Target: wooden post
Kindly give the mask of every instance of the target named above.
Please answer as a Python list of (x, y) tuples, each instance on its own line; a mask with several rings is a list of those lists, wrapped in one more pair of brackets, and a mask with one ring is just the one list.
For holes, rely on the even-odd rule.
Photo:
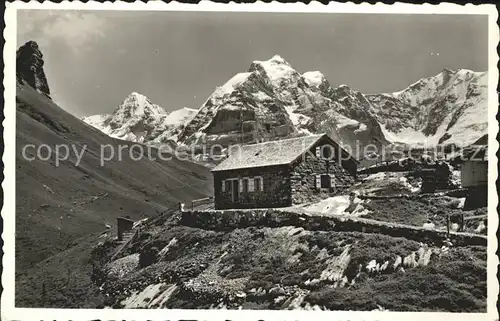
[(464, 214), (461, 214), (461, 222), (460, 231), (463, 232), (464, 230), (464, 222), (465, 222), (464, 218)]
[(450, 216), (451, 215), (447, 214), (447, 238), (451, 237), (450, 236)]

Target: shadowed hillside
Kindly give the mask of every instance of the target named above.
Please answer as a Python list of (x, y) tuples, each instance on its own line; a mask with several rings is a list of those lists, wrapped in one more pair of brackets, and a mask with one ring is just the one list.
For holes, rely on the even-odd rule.
[[(129, 216), (133, 219), (154, 216), (182, 201), (203, 197), (212, 193), (212, 179), (208, 170), (201, 166), (173, 158), (169, 160), (158, 159), (156, 149), (151, 149), (151, 155), (158, 160), (150, 160), (147, 156), (135, 161), (140, 148), (135, 148), (131, 158), (129, 148), (134, 144), (109, 137), (68, 113), (58, 106), (43, 92), (28, 85), (23, 74), (19, 76), (17, 85), (16, 104), (16, 265), (16, 303), (23, 305), (23, 297), (30, 296), (33, 291), (57, 291), (49, 287), (55, 282), (44, 282), (44, 278), (33, 277), (34, 272), (49, 277), (44, 268), (53, 256), (65, 250), (83, 258), (85, 250), (75, 251), (70, 248), (81, 244), (80, 237), (85, 239), (110, 227), (114, 230), (117, 216)], [(68, 159), (57, 163), (55, 153), (56, 145), (67, 145), (70, 151)], [(100, 165), (101, 146), (108, 146), (106, 150), (116, 149), (116, 157)], [(48, 160), (40, 160), (36, 153), (38, 147), (45, 144), (51, 148), (52, 154)], [(118, 145), (126, 146), (122, 150), (122, 160), (118, 159)], [(76, 152), (81, 153), (85, 149), (78, 167)], [(72, 268), (74, 276), (79, 273), (74, 270), (83, 265), (78, 264)], [(47, 147), (41, 153), (42, 157), (47, 156)], [(23, 147), (30, 145), (27, 149), (24, 158)], [(57, 277), (60, 271), (56, 269), (53, 274)], [(66, 152), (61, 149), (63, 157)]]
[[(18, 85), (16, 142), (17, 148), (16, 190), (17, 194), (16, 206), (17, 242), (16, 266), (21, 269), (39, 261), (65, 248), (74, 239), (94, 232), (104, 230), (106, 223), (113, 225), (117, 216), (126, 215), (136, 218), (154, 215), (181, 201), (202, 197), (212, 192), (211, 174), (203, 167), (174, 159), (166, 161), (154, 161), (144, 158), (139, 161), (132, 160), (127, 149), (122, 154), (122, 162), (116, 157), (100, 166), (100, 146), (109, 144), (116, 147), (120, 144), (129, 146), (133, 143), (116, 140), (105, 135), (62, 110), (50, 100), (42, 96), (30, 87), (25, 85)], [(74, 166), (77, 158), (72, 151), (68, 160), (62, 162), (56, 167), (54, 154), (49, 161), (38, 160), (28, 161), (22, 155), (22, 147), (27, 144), (41, 145), (46, 144), (55, 149), (55, 145), (67, 144), (76, 147), (78, 151), (87, 146), (79, 166)], [(35, 149), (29, 148), (27, 154), (34, 153)]]

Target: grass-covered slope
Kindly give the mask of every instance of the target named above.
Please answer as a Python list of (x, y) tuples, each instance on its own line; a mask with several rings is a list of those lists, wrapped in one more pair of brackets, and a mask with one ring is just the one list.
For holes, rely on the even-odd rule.
[[(133, 160), (127, 148), (123, 150), (121, 162), (117, 156), (100, 167), (100, 146), (111, 145), (117, 150), (119, 145), (130, 146), (134, 143), (110, 138), (66, 112), (49, 99), (25, 84), (18, 84), (16, 102), (16, 242), (15, 246), (16, 270), (16, 302), (22, 305), (26, 302), (42, 303), (38, 301), (22, 301), (23, 291), (32, 296), (39, 294), (29, 292), (42, 291), (44, 266), (41, 262), (80, 243), (77, 239), (106, 230), (105, 224), (110, 224), (115, 230), (116, 217), (128, 215), (134, 219), (156, 215), (180, 202), (212, 195), (212, 176), (206, 168), (192, 163), (176, 160), (151, 160), (145, 157), (137, 161)], [(49, 145), (54, 150), (56, 145), (67, 145), (70, 149), (70, 157), (56, 166), (55, 155), (49, 160), (28, 160), (22, 155), (23, 147), (29, 144), (36, 145), (27, 149), (26, 156), (36, 157), (36, 148), (43, 144)], [(81, 163), (77, 167), (73, 146), (79, 153), (85, 145), (85, 151)], [(62, 255), (59, 260), (71, 261)], [(40, 273), (41, 278), (32, 278)], [(42, 155), (46, 156), (47, 148)], [(27, 282), (33, 283), (27, 287)]]

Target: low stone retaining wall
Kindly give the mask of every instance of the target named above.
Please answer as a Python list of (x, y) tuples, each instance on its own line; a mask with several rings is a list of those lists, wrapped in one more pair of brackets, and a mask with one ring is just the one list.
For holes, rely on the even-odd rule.
[[(420, 227), (384, 222), (361, 218), (345, 216), (320, 216), (275, 209), (253, 209), (251, 210), (193, 211), (182, 212), (181, 224), (188, 226), (216, 230), (230, 230), (238, 228), (257, 227), (271, 227), (292, 226), (301, 227), (308, 230), (318, 230), (341, 231), (347, 232), (352, 231), (383, 234), (395, 237), (401, 237), (425, 243), (440, 244), (447, 239), (447, 231), (433, 230)], [(454, 245), (487, 245), (487, 236), (467, 233), (450, 232), (450, 238)]]
[(457, 197), (467, 197), (467, 189), (455, 189), (457, 190), (452, 190), (433, 193), (408, 194), (385, 195), (379, 196), (375, 195), (365, 194), (357, 195), (361, 199), (384, 200), (385, 199), (420, 199), (436, 197), (444, 196)]

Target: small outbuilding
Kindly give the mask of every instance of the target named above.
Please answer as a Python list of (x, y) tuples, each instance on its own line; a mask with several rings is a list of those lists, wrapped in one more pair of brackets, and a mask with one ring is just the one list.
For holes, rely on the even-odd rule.
[(463, 162), (461, 165), (461, 186), (468, 189), (467, 197), (464, 206), (465, 209), (477, 208), (487, 206), (488, 182), (488, 153), (487, 146), (473, 148), (473, 152), (464, 157)]
[(132, 230), (134, 225), (135, 221), (131, 219), (128, 217), (117, 217), (117, 229), (118, 241), (122, 241), (124, 238), (124, 234)]
[(212, 170), (214, 177), (214, 195), (215, 209), (285, 207), (339, 194), (354, 183), (357, 171), (358, 162), (336, 142), (325, 134), (321, 134), (246, 145), (236, 145), (228, 147), (228, 158)]
[(482, 148), (464, 158), (463, 164), (462, 162), (461, 167), (461, 181), (462, 187), (467, 188), (472, 187), (483, 186), (487, 185), (488, 179), (488, 157), (487, 148)]

